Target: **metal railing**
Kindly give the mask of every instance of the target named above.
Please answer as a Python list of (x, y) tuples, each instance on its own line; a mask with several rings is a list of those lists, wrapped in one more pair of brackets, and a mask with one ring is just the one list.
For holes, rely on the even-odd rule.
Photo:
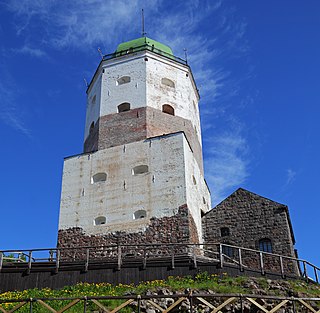
[(175, 264), (178, 258), (186, 256), (191, 257), (195, 269), (198, 265), (198, 261), (215, 264), (219, 264), (221, 268), (231, 264), (232, 265), (238, 267), (240, 271), (251, 270), (258, 270), (263, 275), (267, 273), (277, 273), (284, 277), (287, 275), (296, 276), (300, 276), (306, 279), (312, 279), (319, 284), (319, 278), (320, 268), (305, 260), (283, 255), (266, 252), (220, 243), (193, 244), (185, 243), (153, 244), (139, 244), (133, 245), (121, 243), (103, 246), (90, 246), (67, 248), (55, 248), (20, 250), (6, 250), (0, 251), (0, 272), (5, 268), (26, 266), (26, 274), (30, 273), (32, 267), (37, 265), (38, 262), (43, 262), (52, 267), (57, 274), (63, 264), (75, 262), (78, 264), (83, 264), (83, 270), (88, 272), (90, 263), (99, 262), (113, 262), (119, 271), (126, 261), (131, 262), (135, 259), (145, 269), (149, 262), (165, 259), (170, 262), (171, 268), (175, 268)]
[(127, 308), (127, 312), (150, 312), (150, 310), (165, 313), (187, 311), (191, 313), (196, 312), (210, 312), (214, 313), (221, 312), (239, 312), (237, 313), (252, 312), (274, 313), (279, 312), (308, 312), (315, 313), (319, 312), (320, 304), (320, 298), (313, 298), (281, 297), (261, 295), (235, 294), (215, 294), (201, 293), (191, 290), (189, 293), (164, 295), (140, 295), (118, 296), (85, 296), (81, 297), (47, 298), (5, 299), (0, 299), (0, 311), (5, 313), (12, 312), (28, 312), (32, 313), (48, 311), (57, 313), (66, 311), (77, 312), (117, 312)]
[(103, 60), (109, 60), (114, 58), (132, 54), (138, 52), (147, 50), (153, 52), (157, 54), (165, 57), (169, 59), (177, 61), (179, 63), (186, 65), (188, 64), (187, 61), (179, 57), (173, 55), (161, 50), (156, 48), (152, 45), (146, 43), (142, 45), (132, 48), (130, 48), (126, 50), (119, 51), (109, 54), (103, 56)]

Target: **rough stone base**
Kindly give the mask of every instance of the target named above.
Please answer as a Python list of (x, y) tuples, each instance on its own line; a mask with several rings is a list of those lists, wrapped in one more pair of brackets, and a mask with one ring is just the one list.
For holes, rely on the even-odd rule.
[[(200, 243), (195, 223), (188, 210), (187, 204), (179, 207), (179, 212), (175, 215), (170, 217), (156, 218), (151, 218), (150, 224), (144, 232), (131, 233), (120, 231), (98, 235), (86, 235), (81, 228), (77, 227), (71, 228), (64, 230), (59, 230), (58, 235), (58, 248), (72, 248), (61, 252), (61, 256), (65, 259), (71, 259), (75, 260), (84, 258), (87, 250), (80, 247), (103, 247), (105, 248), (90, 249), (90, 258), (103, 258), (114, 257), (118, 254), (117, 245), (121, 245), (122, 254), (136, 256), (140, 256), (145, 253), (142, 244), (155, 244), (155, 248), (147, 252), (159, 255), (168, 255), (173, 252), (170, 246), (163, 247), (163, 244), (176, 243)], [(187, 253), (185, 246), (183, 248), (175, 247), (175, 253)], [(156, 247), (157, 244), (162, 244), (161, 247)], [(124, 245), (134, 245), (127, 247)]]

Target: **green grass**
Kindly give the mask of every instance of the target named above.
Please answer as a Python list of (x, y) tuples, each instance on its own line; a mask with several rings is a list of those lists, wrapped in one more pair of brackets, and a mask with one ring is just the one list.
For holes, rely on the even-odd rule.
[[(22, 291), (8, 292), (0, 294), (0, 299), (7, 300), (37, 298), (56, 298), (94, 296), (118, 296), (138, 294), (144, 295), (148, 291), (156, 291), (163, 288), (180, 293), (184, 293), (188, 290), (193, 290), (198, 292), (211, 290), (210, 291), (216, 293), (232, 293), (251, 294), (260, 293), (270, 295), (274, 295), (302, 297), (320, 297), (320, 289), (319, 285), (313, 284), (309, 284), (304, 281), (297, 280), (287, 281), (279, 281), (280, 288), (274, 288), (276, 283), (263, 278), (248, 278), (244, 276), (233, 278), (226, 275), (218, 276), (214, 274), (211, 275), (206, 272), (202, 272), (193, 277), (189, 276), (183, 277), (170, 277), (166, 280), (157, 280), (145, 282), (135, 285), (132, 284), (128, 285), (124, 284), (112, 285), (108, 283), (91, 284), (87, 283), (82, 283), (72, 286), (67, 286), (59, 290), (52, 290), (48, 288), (40, 289), (31, 289)], [(45, 301), (57, 310), (67, 305), (70, 301), (54, 300), (56, 301)], [(123, 300), (101, 300), (102, 304), (109, 308), (124, 302)], [(81, 302), (66, 312), (79, 312), (82, 310), (83, 302)], [(48, 312), (48, 310), (41, 307), (39, 303), (34, 303), (34, 312)], [(95, 303), (89, 302), (87, 312), (92, 312), (98, 309)], [(11, 303), (7, 303), (0, 306), (8, 311), (15, 305)], [(17, 312), (29, 312), (27, 306), (18, 310)], [(133, 312), (129, 308), (119, 312)]]

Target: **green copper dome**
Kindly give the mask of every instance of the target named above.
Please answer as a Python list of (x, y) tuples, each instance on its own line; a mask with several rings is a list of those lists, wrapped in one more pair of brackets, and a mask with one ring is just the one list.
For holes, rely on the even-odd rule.
[(173, 52), (172, 52), (171, 48), (161, 43), (147, 37), (142, 37), (137, 39), (136, 39), (126, 42), (119, 44), (116, 50), (116, 54), (117, 53), (124, 51), (128, 51), (132, 52), (137, 51), (144, 49), (154, 51), (159, 53), (164, 52), (164, 54), (169, 56), (173, 56)]

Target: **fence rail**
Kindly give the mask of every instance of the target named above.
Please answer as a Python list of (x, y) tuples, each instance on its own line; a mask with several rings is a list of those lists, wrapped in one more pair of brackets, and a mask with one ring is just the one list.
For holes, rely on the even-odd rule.
[(276, 313), (277, 311), (284, 312), (305, 313), (309, 312), (314, 313), (318, 313), (320, 309), (320, 298), (309, 298), (281, 297), (257, 295), (237, 294), (215, 294), (199, 293), (191, 291), (186, 294), (158, 295), (141, 295), (119, 296), (85, 296), (81, 297), (49, 298), (3, 299), (0, 300), (0, 311), (4, 313), (15, 312), (28, 312), (32, 313), (43, 312), (52, 312), (56, 313), (61, 312), (105, 312), (109, 313), (122, 311), (131, 312), (188, 312), (192, 313), (199, 312), (209, 312), (213, 313), (232, 312), (240, 313), (251, 312)]
[(85, 272), (89, 270), (89, 265), (94, 262), (101, 261), (115, 263), (119, 271), (126, 262), (137, 261), (142, 262), (142, 266), (145, 270), (149, 262), (166, 258), (171, 261), (171, 267), (175, 268), (176, 261), (182, 256), (189, 256), (193, 261), (193, 265), (195, 269), (200, 261), (214, 264), (218, 264), (222, 268), (227, 265), (231, 264), (239, 268), (240, 271), (251, 269), (260, 271), (262, 275), (269, 273), (276, 273), (284, 277), (287, 275), (304, 277), (306, 279), (312, 279), (319, 284), (319, 276), (320, 268), (305, 260), (287, 256), (219, 243), (194, 244), (184, 243), (174, 243), (170, 244), (138, 244), (134, 245), (124, 244), (115, 244), (104, 246), (90, 246), (67, 248), (53, 248), (22, 250), (4, 250), (0, 251), (0, 272), (5, 268), (10, 268), (14, 267), (25, 268), (27, 274), (31, 272), (32, 268), (41, 262), (53, 267), (56, 274), (60, 270), (63, 264), (74, 262), (81, 263)]

